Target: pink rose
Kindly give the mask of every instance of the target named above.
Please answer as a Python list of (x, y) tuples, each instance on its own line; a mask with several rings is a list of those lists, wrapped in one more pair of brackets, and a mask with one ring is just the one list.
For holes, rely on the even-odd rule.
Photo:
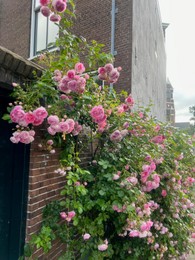
[(75, 70), (78, 74), (82, 74), (85, 70), (85, 68), (83, 64), (84, 63), (79, 63), (81, 62), (75, 64)]
[(13, 135), (10, 139), (11, 142), (14, 143), (18, 143), (20, 140), (20, 132), (18, 131), (15, 132), (11, 135)]
[(37, 126), (42, 124), (44, 120), (45, 119), (39, 118), (35, 118), (34, 122), (33, 123), (34, 126)]
[(136, 185), (138, 183), (138, 179), (135, 177), (130, 177), (126, 178), (126, 180), (134, 185)]
[(56, 14), (52, 14), (50, 17), (50, 21), (55, 22), (59, 22), (61, 20), (61, 16)]
[(167, 195), (167, 191), (166, 190), (162, 190), (161, 195), (164, 197), (168, 196)]
[(117, 180), (121, 177), (117, 174), (114, 174), (113, 176), (113, 180)]
[(50, 135), (55, 135), (56, 133), (56, 132), (52, 127), (48, 127), (47, 130)]
[(158, 132), (160, 130), (160, 126), (158, 125), (156, 125), (154, 129), (155, 132)]
[(154, 182), (159, 183), (160, 182), (160, 178), (158, 174), (154, 174), (152, 177), (154, 181)]
[(67, 132), (68, 133), (72, 132), (74, 129), (75, 123), (73, 119), (67, 119), (65, 122), (68, 124), (69, 128)]
[(52, 3), (52, 5), (57, 12), (64, 12), (65, 11), (67, 6), (66, 4), (67, 3), (61, 0), (53, 0)]
[(37, 109), (33, 111), (33, 113), (36, 119), (45, 119), (46, 118), (48, 114), (45, 108), (44, 107), (41, 107), (37, 108)]
[(123, 125), (124, 128), (128, 128), (129, 127), (129, 123), (127, 122), (126, 121)]
[(69, 70), (67, 73), (68, 78), (70, 79), (74, 79), (75, 75), (75, 70)]
[(69, 131), (69, 124), (66, 122), (60, 122), (59, 124), (60, 132), (64, 132), (68, 133)]
[(50, 2), (50, 0), (40, 0), (40, 4), (43, 6), (48, 5)]
[(30, 135), (34, 137), (35, 135), (35, 131), (34, 130), (30, 130), (29, 132), (29, 136)]
[(47, 141), (48, 146), (49, 145), (53, 145), (53, 139), (52, 141), (51, 139)]
[(109, 82), (112, 83), (116, 83), (116, 81), (117, 81), (119, 77), (119, 73), (117, 69), (113, 69), (110, 73), (109, 78)]
[(68, 212), (68, 214), (66, 218), (66, 221), (70, 222), (75, 215), (76, 215), (75, 211), (70, 211), (72, 212)]
[(79, 134), (82, 129), (82, 126), (77, 122), (75, 122), (74, 129), (72, 132), (73, 135), (75, 136)]
[(131, 232), (130, 230), (129, 237), (139, 237), (140, 233), (138, 230), (132, 230)]
[(67, 215), (65, 212), (60, 212), (60, 215), (62, 219), (66, 219)]
[(107, 244), (100, 244), (102, 245), (98, 245), (98, 249), (99, 251), (103, 251), (107, 250), (108, 246)]
[(59, 124), (59, 120), (58, 116), (54, 115), (50, 115), (47, 119), (48, 124), (53, 125)]
[(21, 133), (20, 131), (19, 139), (20, 137), (20, 142), (26, 144), (28, 144), (32, 142), (33, 140), (34, 142), (34, 137), (30, 135), (28, 131), (22, 131)]
[(156, 136), (151, 139), (151, 142), (158, 144), (162, 144), (164, 142), (165, 138), (165, 136), (161, 135), (157, 136)]
[(48, 8), (50, 7), (44, 6), (43, 5), (40, 9), (40, 13), (41, 12), (43, 16), (48, 17), (50, 16), (51, 12), (52, 11)]
[(120, 131), (119, 130), (115, 130), (110, 136), (110, 140), (113, 141), (120, 142), (122, 140), (122, 136)]
[(98, 73), (101, 74), (105, 74), (106, 72), (105, 68), (104, 67), (100, 67), (98, 70)]
[(61, 82), (58, 86), (59, 90), (67, 94), (69, 94), (71, 91), (68, 86), (68, 85), (67, 81), (65, 84), (65, 80), (64, 82)]
[(141, 179), (142, 183), (145, 183), (147, 180), (150, 174), (148, 171), (145, 171), (141, 173)]
[(34, 122), (35, 118), (34, 114), (31, 112), (27, 112), (26, 114), (25, 112), (24, 121), (25, 121), (27, 125)]
[(99, 121), (103, 120), (104, 121), (103, 119), (105, 119), (104, 108), (100, 105), (93, 107), (90, 112), (91, 117), (95, 120), (95, 122), (99, 120)]
[(106, 72), (110, 73), (114, 68), (112, 64), (106, 64), (104, 67)]
[(125, 102), (126, 102), (128, 106), (132, 107), (134, 104), (134, 100), (130, 94), (125, 100)]
[(83, 239), (86, 240), (87, 240), (92, 236), (90, 234), (86, 233), (83, 235)]
[(149, 220), (149, 221), (144, 222), (141, 226), (140, 228), (142, 232), (147, 231), (149, 231), (153, 225), (153, 222)]
[(18, 106), (15, 106), (12, 110), (10, 114), (11, 120), (16, 123), (18, 123), (18, 122), (23, 120), (25, 116), (25, 112), (23, 111), (22, 106), (16, 105)]

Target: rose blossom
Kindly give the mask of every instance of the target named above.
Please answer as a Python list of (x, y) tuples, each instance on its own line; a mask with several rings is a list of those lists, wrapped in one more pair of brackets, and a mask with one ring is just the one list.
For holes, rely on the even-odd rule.
[(86, 233), (83, 235), (83, 239), (86, 240), (87, 240), (92, 236), (90, 234)]
[(44, 6), (43, 5), (40, 9), (40, 13), (41, 12), (43, 16), (48, 17), (50, 16), (51, 12), (52, 11), (48, 8), (50, 7)]
[(79, 63), (81, 62), (75, 64), (75, 70), (78, 74), (82, 74), (85, 70), (85, 68), (83, 64), (84, 63)]
[(161, 195), (164, 197), (168, 196), (167, 195), (167, 191), (166, 190), (162, 190)]
[(113, 141), (114, 141), (118, 142), (122, 140), (122, 136), (120, 131), (119, 130), (115, 130), (110, 136), (110, 140)]
[(105, 116), (104, 112), (104, 108), (100, 105), (96, 106), (95, 106), (91, 109), (90, 113), (91, 117), (95, 120), (95, 122), (98, 120), (100, 120), (104, 118)]
[(40, 0), (40, 4), (43, 6), (48, 5), (50, 2), (50, 0)]
[(114, 174), (113, 176), (113, 180), (117, 180), (121, 177), (117, 174)]
[(25, 121), (27, 125), (31, 123), (34, 123), (35, 117), (33, 113), (29, 111), (30, 112), (25, 113), (24, 120)]
[(125, 100), (126, 104), (131, 107), (134, 105), (134, 100), (130, 94)]
[(103, 244), (99, 245), (98, 244), (98, 249), (99, 251), (103, 251), (107, 250), (108, 246), (109, 245)]
[(47, 141), (48, 146), (49, 145), (53, 145), (53, 139), (52, 141), (51, 139)]
[(99, 251), (103, 251), (107, 250), (108, 246), (108, 241), (106, 240), (108, 239), (104, 240), (104, 244), (98, 245), (98, 249)]
[(33, 111), (33, 113), (35, 117), (35, 119), (42, 120), (46, 118), (48, 114), (45, 108), (44, 107), (41, 107), (37, 108), (37, 109)]
[(142, 232), (147, 231), (149, 231), (153, 225), (153, 222), (149, 220), (149, 221), (144, 222), (141, 226), (140, 228)]
[(21, 121), (24, 119), (25, 113), (22, 108), (23, 107), (18, 105), (16, 106), (12, 109), (12, 110), (10, 114), (11, 120), (16, 123), (20, 123), (18, 122)]
[(68, 133), (70, 128), (68, 123), (66, 122), (60, 122), (59, 125), (59, 130), (60, 132), (64, 132)]
[(151, 139), (151, 142), (158, 144), (162, 144), (164, 142), (165, 138), (165, 136), (161, 135), (157, 136), (156, 136)]
[(59, 123), (59, 119), (58, 116), (54, 115), (51, 115), (47, 118), (47, 122), (51, 125), (55, 125)]
[(59, 22), (61, 20), (61, 16), (56, 14), (52, 14), (50, 17), (50, 21), (55, 22)]
[(73, 79), (74, 79), (75, 75), (75, 70), (69, 70), (67, 73), (68, 78)]
[(73, 119), (67, 119), (65, 122), (68, 124), (69, 128), (67, 132), (68, 133), (72, 132), (74, 129), (75, 123)]
[(67, 6), (65, 1), (64, 3), (62, 0), (53, 0), (52, 3), (52, 5), (57, 12), (64, 12)]
[(129, 237), (138, 237), (140, 234), (141, 233), (137, 230), (132, 230), (131, 232), (130, 230)]

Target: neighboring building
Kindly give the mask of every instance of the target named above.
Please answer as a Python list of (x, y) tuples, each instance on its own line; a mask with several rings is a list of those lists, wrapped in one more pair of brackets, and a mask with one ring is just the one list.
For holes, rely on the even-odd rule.
[(152, 115), (156, 116), (159, 120), (166, 121), (166, 60), (163, 30), (160, 15), (159, 5), (157, 0), (116, 0), (98, 1), (98, 7), (96, 0), (83, 0), (78, 2), (77, 8), (78, 10), (78, 15), (75, 28), (76, 33), (82, 35), (89, 40), (94, 39), (105, 44), (106, 50), (115, 55), (115, 67), (120, 66), (123, 68), (119, 82), (114, 87), (118, 91), (124, 89), (133, 95), (136, 102), (141, 106), (147, 106), (152, 102)]
[(178, 129), (186, 130), (190, 128), (190, 122), (176, 122), (175, 125), (175, 127), (180, 128)]
[[(98, 0), (81, 0), (77, 0), (77, 19), (74, 31), (90, 40), (94, 39), (105, 44), (105, 49), (115, 55), (115, 66), (123, 68), (119, 82), (114, 87), (118, 91), (124, 89), (131, 93), (140, 106), (146, 106), (151, 102), (153, 103), (152, 114), (162, 121), (166, 121), (166, 60), (163, 31), (161, 23), (159, 8), (157, 0)], [(0, 128), (1, 134), (0, 153), (6, 159), (0, 162), (0, 208), (6, 208), (8, 212), (0, 211), (0, 258), (14, 260), (21, 254), (24, 240), (28, 241), (31, 234), (35, 233), (40, 227), (43, 207), (49, 202), (59, 197), (59, 192), (64, 184), (62, 177), (56, 177), (54, 171), (58, 165), (57, 154), (51, 155), (44, 151), (39, 150), (37, 146), (42, 134), (42, 128), (38, 138), (30, 147), (11, 144), (9, 140), (11, 126), (0, 119), (2, 127)], [(50, 23), (47, 18), (41, 16), (39, 10), (39, 0), (28, 1), (24, 0), (3, 0), (0, 7), (0, 44), (6, 48), (0, 48), (0, 108), (1, 116), (6, 110), (6, 105), (9, 101), (9, 93), (12, 88), (11, 83), (15, 81), (21, 83), (33, 80), (32, 70), (36, 70), (41, 76), (41, 67), (25, 59), (31, 59), (42, 50), (49, 49), (47, 45), (53, 41), (57, 34), (58, 30), (56, 25)], [(56, 241), (52, 252), (44, 258), (41, 250), (36, 252), (33, 259), (55, 259), (59, 256), (63, 247)]]
[(167, 87), (166, 91), (167, 101), (167, 111), (166, 109), (167, 122), (171, 123), (173, 126), (175, 123), (175, 108), (174, 104), (173, 91), (174, 90), (168, 78), (167, 80)]

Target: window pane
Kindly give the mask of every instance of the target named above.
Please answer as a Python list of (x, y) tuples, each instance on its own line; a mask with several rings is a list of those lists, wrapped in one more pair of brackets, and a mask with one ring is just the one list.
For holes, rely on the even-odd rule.
[(40, 0), (35, 0), (35, 8), (40, 6)]
[[(50, 21), (49, 20), (48, 35), (48, 44), (54, 43), (57, 37), (58, 37), (59, 27), (54, 23)], [(50, 47), (52, 46), (47, 46)]]
[(47, 18), (43, 16), (40, 12), (37, 12), (36, 15), (36, 35), (35, 39), (36, 45), (35, 51), (36, 53), (42, 50), (46, 49), (46, 44), (47, 28)]

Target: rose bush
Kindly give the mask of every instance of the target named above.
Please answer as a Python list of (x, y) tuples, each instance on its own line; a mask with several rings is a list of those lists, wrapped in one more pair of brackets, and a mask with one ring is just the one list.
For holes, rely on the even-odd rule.
[[(148, 113), (148, 109), (133, 109), (134, 103), (133, 97), (125, 92), (117, 93), (109, 87), (109, 83), (116, 83), (121, 72), (121, 68), (116, 68), (110, 63), (109, 56), (101, 52), (101, 47), (94, 42), (90, 45), (67, 32), (57, 43), (60, 48), (57, 59), (53, 58), (48, 54), (41, 56), (41, 61), (45, 60), (47, 64), (47, 69), (43, 71), (43, 75), (32, 84), (22, 87), (14, 83), (12, 96), (17, 100), (9, 106), (10, 120), (16, 124), (16, 130), (10, 140), (14, 143), (20, 142), (28, 144), (36, 138), (36, 126), (44, 123), (46, 127), (46, 137), (44, 141), (50, 152), (54, 152), (55, 146), (60, 145), (62, 152), (59, 169), (54, 172), (61, 175), (67, 180), (66, 185), (61, 192), (62, 199), (47, 206), (44, 212), (44, 224), (39, 234), (33, 237), (29, 244), (30, 248), (42, 246), (46, 253), (51, 247), (50, 241), (58, 237), (68, 245), (63, 259), (75, 259), (75, 254), (79, 255), (79, 259), (186, 259), (187, 254), (192, 250), (194, 238), (194, 197), (193, 186), (195, 179), (194, 139), (173, 128), (154, 119)], [(41, 5), (57, 15), (66, 10), (67, 1), (40, 1)], [(87, 168), (81, 168), (80, 163), (80, 151), (87, 148), (91, 141), (95, 146), (94, 152)], [(77, 52), (83, 48), (85, 49), (87, 66), (82, 63)], [(94, 67), (99, 64), (95, 78)], [(80, 142), (85, 134), (85, 143)], [(97, 78), (103, 82), (97, 85)], [(62, 47), (65, 41), (67, 47)], [(45, 245), (45, 235), (48, 239)]]

